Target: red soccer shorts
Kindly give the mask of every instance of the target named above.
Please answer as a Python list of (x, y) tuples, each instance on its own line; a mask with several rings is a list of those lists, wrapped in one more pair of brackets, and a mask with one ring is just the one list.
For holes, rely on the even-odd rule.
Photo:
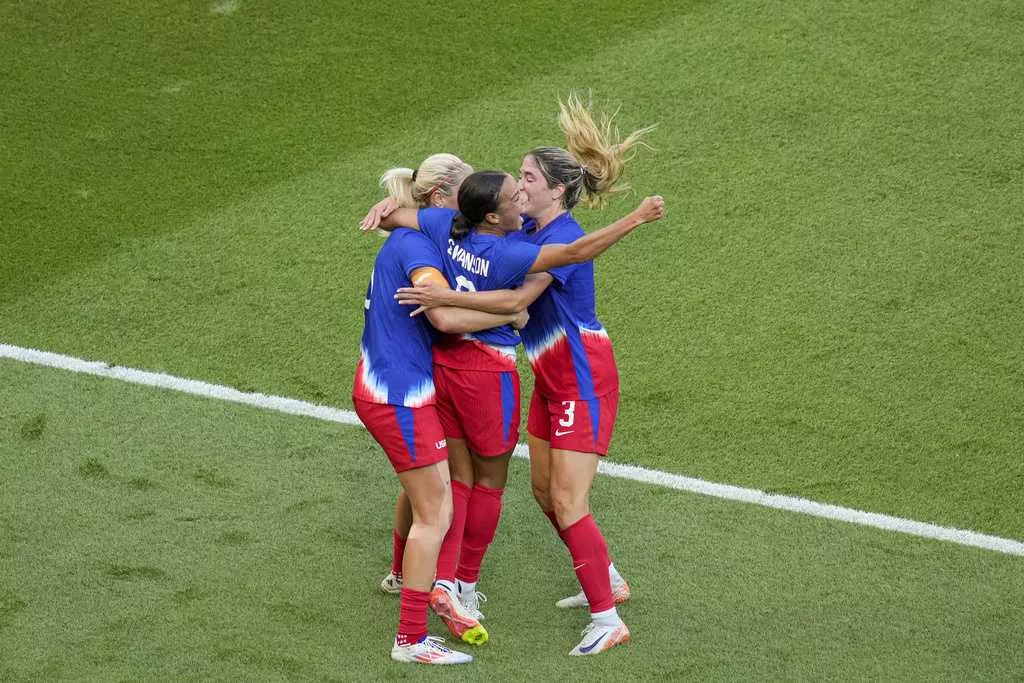
[(502, 455), (512, 450), (517, 443), (520, 423), (520, 385), (518, 373), (513, 371), (498, 372), (457, 369), (434, 364), (434, 381), (436, 392), (436, 408), (446, 436), (465, 440), (470, 450), (480, 456), (491, 457)]
[(384, 450), (396, 472), (423, 467), (447, 460), (448, 455), (444, 432), (434, 405), (429, 405), (417, 408), (375, 403), (353, 399), (356, 413), (371, 434)]
[(550, 400), (534, 391), (531, 401), (527, 427), (528, 432), (535, 437), (550, 442), (551, 448), (606, 455), (612, 438), (618, 403), (618, 390), (614, 390), (596, 399)]

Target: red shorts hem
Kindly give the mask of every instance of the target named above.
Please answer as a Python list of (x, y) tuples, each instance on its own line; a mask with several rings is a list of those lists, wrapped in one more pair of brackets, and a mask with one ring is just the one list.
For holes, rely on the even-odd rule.
[(446, 438), (434, 405), (412, 408), (387, 404), (381, 404), (355, 399), (353, 401), (356, 413), (367, 429), (384, 450), (396, 473), (432, 465), (447, 460), (448, 456)]
[(465, 440), (469, 449), (474, 453), (483, 457), (497, 457), (513, 450), (518, 441), (520, 426), (520, 385), (518, 373), (513, 371), (488, 371), (457, 369), (439, 365), (434, 366), (434, 381), (437, 392), (436, 399), (437, 412), (446, 437)]
[(618, 404), (618, 389), (593, 399), (554, 400), (545, 398), (535, 391), (531, 400), (527, 426), (527, 432), (535, 438), (549, 442), (552, 449), (569, 450), (605, 456), (608, 452), (614, 429)]

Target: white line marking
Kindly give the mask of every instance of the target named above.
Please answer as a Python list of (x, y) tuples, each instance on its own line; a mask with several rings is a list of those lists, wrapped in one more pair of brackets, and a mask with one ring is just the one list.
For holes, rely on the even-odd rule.
[[(819, 517), (990, 550), (1011, 555), (1024, 556), (1024, 543), (1015, 540), (874, 513), (787, 496), (769, 494), (762, 491), (713, 482), (634, 466), (602, 461), (598, 471), (606, 475), (699, 494)], [(115, 366), (100, 362), (88, 361), (59, 354), (0, 344), (0, 357), (37, 365), (61, 369), (238, 403), (289, 414), (298, 415), (349, 425), (363, 426), (354, 412), (289, 398), (240, 391), (229, 387), (157, 373)], [(518, 444), (514, 456), (529, 459), (526, 444)]]
[(109, 365), (103, 362), (88, 361), (53, 353), (0, 344), (0, 356), (28, 363), (119, 380), (131, 383), (168, 389), (189, 394), (249, 405), (288, 414), (307, 416), (323, 420), (350, 425), (363, 426), (354, 412), (305, 402), (300, 400), (254, 393), (248, 393), (224, 386), (162, 374)]

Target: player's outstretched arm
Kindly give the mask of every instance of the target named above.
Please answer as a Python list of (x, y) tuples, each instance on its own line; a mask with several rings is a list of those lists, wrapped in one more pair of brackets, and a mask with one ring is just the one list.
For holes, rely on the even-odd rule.
[(571, 264), (588, 261), (597, 257), (630, 232), (643, 224), (659, 220), (664, 215), (664, 199), (656, 195), (646, 197), (638, 207), (624, 217), (599, 230), (584, 236), (570, 244), (544, 245), (530, 270), (532, 274)]
[(398, 289), (395, 297), (401, 305), (418, 306), (410, 315), (414, 316), (440, 306), (456, 306), (496, 314), (513, 314), (523, 311), (540, 296), (553, 279), (549, 274), (544, 273), (528, 275), (523, 285), (515, 289), (505, 289), (473, 292), (457, 291), (435, 283), (418, 284), (417, 286)]

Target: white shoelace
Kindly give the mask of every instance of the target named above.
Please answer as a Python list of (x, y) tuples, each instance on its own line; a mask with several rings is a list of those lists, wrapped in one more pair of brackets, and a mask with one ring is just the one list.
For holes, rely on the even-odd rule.
[(474, 618), (480, 619), (481, 614), (480, 603), (488, 601), (486, 595), (478, 591), (474, 591), (469, 593), (460, 593), (458, 598), (466, 609), (473, 613)]
[(438, 650), (444, 653), (452, 652), (444, 645), (445, 639), (441, 637), (433, 636), (428, 635), (421, 643), (427, 647)]

